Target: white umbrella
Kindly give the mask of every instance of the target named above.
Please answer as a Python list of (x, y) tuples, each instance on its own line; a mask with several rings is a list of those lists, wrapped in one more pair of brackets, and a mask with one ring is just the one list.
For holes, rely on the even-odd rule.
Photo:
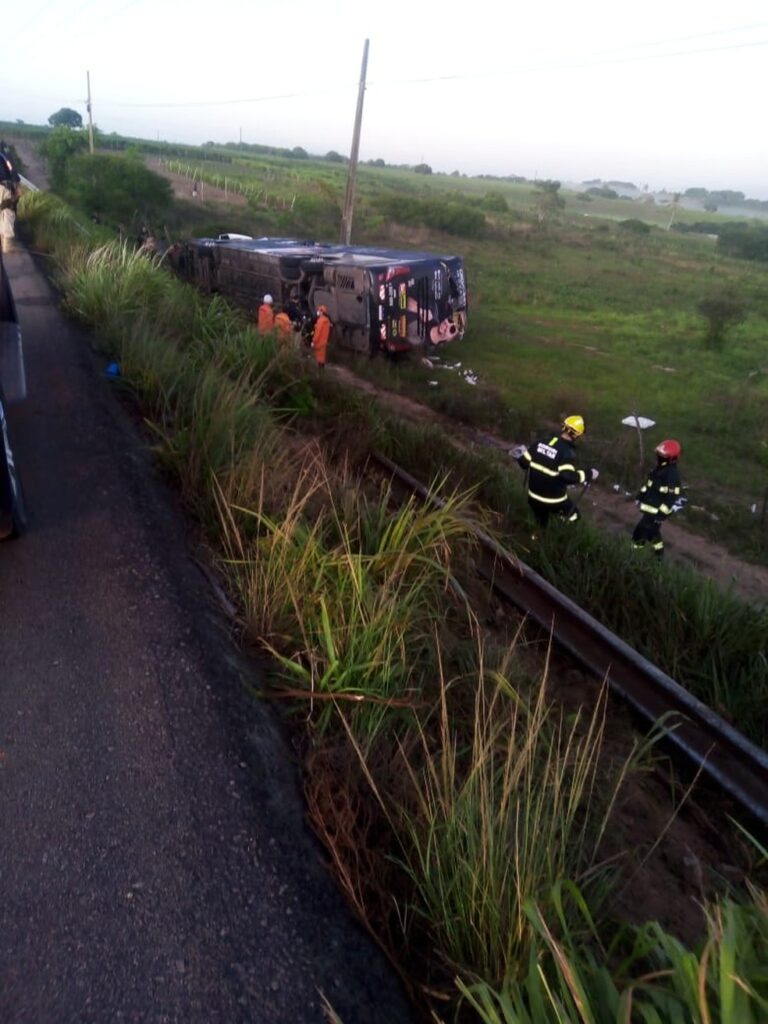
[(649, 418), (640, 416), (634, 412), (622, 419), (622, 424), (636, 428), (638, 437), (640, 461), (640, 470), (642, 474), (645, 459), (644, 447), (642, 435), (642, 430), (655, 426), (655, 421)]
[(655, 426), (655, 421), (649, 418), (632, 414), (621, 420), (622, 424), (640, 429), (646, 429)]

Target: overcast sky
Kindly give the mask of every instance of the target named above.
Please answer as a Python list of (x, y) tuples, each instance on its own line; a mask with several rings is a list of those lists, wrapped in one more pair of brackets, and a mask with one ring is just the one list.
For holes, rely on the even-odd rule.
[(598, 178), (678, 190), (693, 186), (734, 189), (768, 200), (768, 144), (765, 127), (766, 68), (768, 64), (768, 6), (764, 0), (647, 0), (642, 4), (595, 0), (513, 5), (501, 0), (418, 0), (352, 4), (334, 0), (31, 0), (26, 8), (15, 7), (0, 70), (0, 119), (42, 123), (61, 106), (71, 106), (86, 118), (86, 73), (90, 72), (94, 121), (103, 131), (189, 143), (242, 141), (303, 148), (313, 153), (350, 150), (364, 42), (370, 41), (360, 158), (407, 164), (426, 162), (436, 171), (520, 175), (569, 181)]

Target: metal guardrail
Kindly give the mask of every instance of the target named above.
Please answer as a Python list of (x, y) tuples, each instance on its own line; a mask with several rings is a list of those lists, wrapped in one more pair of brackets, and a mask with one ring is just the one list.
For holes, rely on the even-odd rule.
[[(515, 605), (552, 636), (553, 640), (591, 673), (601, 679), (648, 724), (659, 724), (666, 744), (697, 771), (701, 771), (763, 827), (768, 827), (768, 754), (748, 740), (721, 717), (614, 634), (484, 532), (476, 529), (481, 551), (478, 568), (501, 597)], [(443, 504), (429, 489), (385, 456), (376, 453), (375, 460), (407, 490), (432, 503)]]

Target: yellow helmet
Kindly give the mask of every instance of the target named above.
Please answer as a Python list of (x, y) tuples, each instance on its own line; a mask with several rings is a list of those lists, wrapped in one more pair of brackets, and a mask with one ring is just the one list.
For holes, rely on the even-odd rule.
[(585, 425), (583, 417), (579, 415), (573, 415), (566, 417), (563, 423), (563, 428), (571, 432), (576, 437), (581, 436), (585, 431)]

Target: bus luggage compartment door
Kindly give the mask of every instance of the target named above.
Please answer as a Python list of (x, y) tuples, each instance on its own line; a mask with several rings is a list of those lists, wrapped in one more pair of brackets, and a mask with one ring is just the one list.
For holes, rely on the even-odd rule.
[[(370, 349), (370, 286), (369, 275), (362, 267), (333, 267), (333, 281), (332, 288), (336, 316), (330, 315), (338, 325), (340, 338), (345, 347), (366, 352)], [(329, 273), (326, 269), (326, 280)]]

